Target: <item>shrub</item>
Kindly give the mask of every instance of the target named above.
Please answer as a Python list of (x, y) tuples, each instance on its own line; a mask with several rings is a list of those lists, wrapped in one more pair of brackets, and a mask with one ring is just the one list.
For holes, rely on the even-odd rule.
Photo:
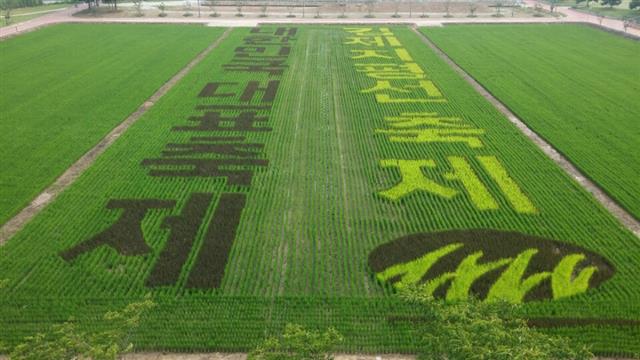
[(571, 343), (565, 338), (546, 335), (528, 327), (527, 322), (514, 314), (517, 306), (503, 302), (482, 302), (475, 300), (456, 302), (447, 302), (435, 300), (421, 291), (420, 287), (409, 287), (400, 291), (400, 296), (407, 301), (420, 307), (420, 313), (425, 315), (415, 322), (419, 347), (418, 359), (478, 360), (482, 359), (503, 360), (541, 360), (556, 359), (587, 360), (593, 358), (593, 354), (583, 345)]
[(285, 328), (284, 334), (279, 337), (272, 337), (267, 339), (250, 353), (247, 360), (332, 360), (333, 356), (330, 353), (337, 344), (343, 341), (342, 336), (335, 329), (330, 328), (322, 334), (318, 332), (305, 330), (301, 325), (288, 324)]
[(131, 350), (134, 346), (129, 341), (130, 334), (139, 324), (143, 313), (156, 305), (149, 297), (145, 300), (127, 305), (123, 310), (108, 312), (103, 316), (107, 330), (92, 332), (82, 331), (78, 326), (77, 322), (71, 319), (61, 324), (53, 325), (48, 332), (41, 333), (25, 338), (24, 342), (16, 346), (10, 354), (11, 360), (45, 360), (76, 359), (111, 360), (119, 359), (120, 355)]

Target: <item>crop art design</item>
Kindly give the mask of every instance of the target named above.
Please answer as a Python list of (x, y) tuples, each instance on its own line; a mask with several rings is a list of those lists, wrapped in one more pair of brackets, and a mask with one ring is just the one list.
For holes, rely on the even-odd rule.
[(515, 303), (545, 299), (556, 299), (580, 294), (601, 284), (613, 275), (615, 269), (608, 261), (599, 255), (576, 246), (544, 238), (519, 233), (490, 230), (455, 230), (442, 232), (413, 234), (379, 246), (369, 255), (369, 265), (379, 281), (391, 283), (395, 288), (417, 285), (427, 294), (450, 300), (461, 300), (473, 295), (490, 302), (499, 300)]
[[(183, 199), (112, 199), (105, 205), (108, 210), (120, 212), (118, 219), (101, 232), (58, 254), (70, 264), (78, 257), (102, 246), (110, 247), (122, 256), (139, 256), (151, 254), (155, 256), (154, 263), (145, 281), (147, 287), (172, 286), (180, 284), (181, 273), (187, 272), (185, 284), (186, 288), (213, 289), (220, 287), (230, 252), (255, 173), (270, 164), (263, 156), (264, 143), (246, 140), (250, 134), (252, 139), (271, 131), (269, 116), (297, 30), (293, 28), (278, 27), (267, 29), (254, 27), (235, 49), (233, 58), (222, 66), (222, 71), (230, 73), (260, 73), (269, 75), (269, 80), (263, 81), (250, 80), (245, 82), (213, 81), (207, 83), (197, 95), (199, 101), (194, 110), (199, 113), (172, 127), (170, 133), (183, 141), (167, 141), (163, 151), (143, 159), (140, 163), (147, 176), (155, 178), (181, 178), (185, 181), (196, 181), (200, 178), (215, 178), (224, 181), (225, 191), (221, 193), (193, 192)], [(167, 230), (168, 236), (161, 249), (153, 250), (143, 232), (142, 223), (148, 213), (166, 208), (179, 213), (164, 217), (160, 227)], [(200, 232), (202, 241), (198, 241)]]
[[(382, 115), (371, 130), (390, 151), (378, 163), (380, 169), (392, 169), (391, 178), (397, 180), (381, 185), (374, 193), (379, 200), (402, 206), (409, 201), (429, 201), (456, 208), (463, 206), (481, 215), (489, 212), (508, 212), (518, 217), (538, 217), (541, 211), (521, 183), (509, 173), (508, 164), (491, 146), (491, 130), (473, 124), (473, 117), (451, 111), (445, 105), (451, 102), (453, 109), (464, 108), (464, 100), (447, 96), (424, 68), (415, 61), (407, 49), (389, 28), (347, 28), (344, 44), (352, 54), (353, 72), (362, 76), (361, 95), (371, 96)], [(545, 299), (558, 299), (583, 293), (613, 276), (614, 268), (606, 259), (586, 249), (556, 241), (515, 232), (467, 229), (409, 235), (380, 246), (370, 253), (369, 266), (381, 283), (390, 283), (395, 289), (417, 285), (428, 294), (449, 300), (459, 300), (474, 296), (491, 301), (502, 300), (514, 303)]]
[[(483, 152), (485, 146), (483, 137), (487, 131), (477, 127), (459, 117), (424, 111), (420, 112), (401, 112), (394, 116), (384, 116), (385, 128), (374, 129), (375, 133), (384, 135), (386, 140), (393, 145), (406, 143), (442, 149), (448, 146), (465, 147), (473, 151), (475, 156), (460, 156), (453, 152), (444, 160), (433, 158), (392, 158), (380, 159), (379, 167), (396, 169), (399, 180), (385, 189), (381, 189), (376, 193), (382, 198), (396, 202), (418, 193), (426, 194), (446, 200), (463, 197), (479, 211), (494, 211), (500, 208), (498, 197), (503, 197), (515, 212), (522, 214), (536, 214), (538, 209), (508, 172), (498, 157), (490, 153)], [(361, 89), (362, 94), (373, 95), (379, 107), (395, 108), (400, 105), (422, 105), (448, 103), (448, 99), (389, 28), (344, 28), (347, 33), (345, 45), (351, 48), (355, 71), (365, 75), (374, 84), (370, 87)], [(438, 172), (440, 181), (424, 174), (427, 169)], [(481, 180), (480, 172), (490, 179), (494, 184)], [(494, 185), (499, 191), (489, 189)]]

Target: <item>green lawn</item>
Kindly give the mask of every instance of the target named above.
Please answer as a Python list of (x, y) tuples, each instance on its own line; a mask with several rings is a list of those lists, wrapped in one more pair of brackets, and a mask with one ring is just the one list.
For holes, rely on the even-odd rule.
[(423, 29), (422, 31), (477, 80), (513, 111), (529, 126), (565, 155), (585, 174), (594, 181), (637, 218), (640, 218), (640, 157), (635, 155), (640, 147), (640, 102), (636, 99), (640, 89), (640, 72), (638, 68), (638, 56), (640, 52), (640, 42), (634, 41), (581, 25), (542, 25), (484, 26), (449, 26), (439, 29)]
[(574, 1), (566, 5), (572, 6), (581, 11), (616, 19), (625, 19), (629, 18), (634, 19), (638, 22), (640, 22), (640, 9), (631, 10), (629, 7), (630, 0), (622, 0), (621, 4), (617, 6), (611, 7), (607, 5), (603, 5), (597, 2), (590, 2), (588, 8), (585, 2), (577, 4)]
[[(50, 10), (55, 10), (62, 9), (73, 5), (67, 4), (49, 4), (45, 5), (31, 7), (17, 8), (11, 11), (11, 16), (10, 25), (12, 25), (32, 19), (38, 17), (51, 13)], [(5, 18), (6, 10), (0, 10), (0, 27), (8, 25)]]
[(579, 10), (591, 13), (597, 15), (601, 15), (609, 18), (620, 19), (635, 19), (636, 23), (640, 23), (640, 10), (636, 9), (632, 10), (627, 7), (618, 6), (620, 7), (608, 8), (610, 7), (593, 7), (587, 8), (583, 7), (579, 8)]
[(120, 25), (88, 25), (64, 24), (50, 27), (0, 42), (0, 113), (0, 143), (4, 145), (0, 157), (0, 224), (4, 223), (26, 205), (41, 191), (138, 107), (157, 89), (221, 34), (221, 29), (198, 26)]
[[(426, 46), (407, 27), (393, 27), (374, 51), (351, 41), (354, 34), (334, 26), (300, 26), (282, 46), (286, 33), (273, 27), (260, 27), (260, 34), (238, 28), (105, 152), (70, 188), (0, 248), (0, 277), (10, 280), (5, 293), (0, 296), (0, 340), (10, 343), (73, 314), (83, 328), (101, 326), (94, 320), (104, 311), (151, 294), (158, 304), (132, 338), (140, 350), (245, 350), (268, 334), (279, 333), (288, 321), (319, 329), (333, 325), (346, 337), (343, 350), (362, 352), (412, 352), (416, 345), (409, 323), (392, 319), (421, 315), (392, 296), (392, 285), (376, 281), (383, 276), (370, 257), (382, 245), (406, 235), (455, 230), (485, 229), (515, 232), (557, 240), (551, 248), (529, 242), (482, 242), (489, 260), (514, 261), (514, 250), (541, 246), (550, 259), (571, 249), (579, 258), (586, 250), (590, 255), (578, 272), (593, 271), (605, 282), (598, 287), (589, 284), (573, 296), (558, 298), (576, 286), (563, 285), (551, 292), (549, 279), (531, 294), (547, 300), (526, 302), (521, 311), (531, 318), (553, 319), (560, 326), (549, 330), (589, 342), (601, 353), (639, 352), (640, 326), (608, 323), (613, 317), (640, 321), (637, 240), (604, 209)], [(425, 189), (402, 195), (396, 185), (403, 179), (412, 185), (421, 181), (401, 174), (398, 161), (422, 161), (421, 176), (443, 185), (441, 189), (426, 181)], [(432, 84), (409, 79), (389, 80), (400, 91), (366, 91), (375, 87), (374, 76), (411, 78), (422, 73)], [(250, 57), (279, 56), (286, 64), (236, 71)], [(463, 285), (482, 269), (472, 266), (470, 273), (461, 272), (454, 282), (457, 296), (483, 291)], [(239, 161), (216, 174), (211, 167), (199, 167), (200, 173), (192, 174), (194, 160), (215, 164), (219, 159)], [(528, 293), (515, 283), (500, 290), (505, 297)], [(265, 99), (267, 81), (280, 81), (274, 100)], [(122, 246), (78, 247), (93, 238)], [(425, 131), (419, 141), (397, 141), (406, 134)], [(596, 325), (572, 326), (565, 318), (595, 321)], [(572, 282), (574, 267), (565, 261), (564, 282)], [(586, 266), (599, 255), (613, 266)], [(410, 247), (407, 262), (424, 251)], [(531, 264), (531, 272), (543, 269), (546, 260)], [(233, 120), (245, 106), (245, 122)], [(407, 66), (408, 71), (392, 72), (393, 65)], [(110, 236), (95, 236), (111, 228)], [(258, 40), (263, 46), (248, 46)]]

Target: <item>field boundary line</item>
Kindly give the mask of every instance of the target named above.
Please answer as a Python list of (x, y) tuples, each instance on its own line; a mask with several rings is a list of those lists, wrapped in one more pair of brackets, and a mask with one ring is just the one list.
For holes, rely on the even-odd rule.
[(87, 169), (92, 165), (99, 156), (103, 153), (132, 125), (153, 106), (163, 96), (171, 89), (199, 63), (225, 40), (233, 29), (228, 27), (214, 42), (198, 54), (185, 66), (166, 82), (147, 99), (143, 103), (140, 107), (114, 128), (92, 148), (76, 161), (59, 177), (32, 200), (30, 204), (9, 220), (0, 228), (0, 247), (16, 233), (61, 193), (65, 190)]
[(595, 183), (584, 174), (567, 158), (542, 137), (530, 128), (513, 112), (487, 89), (461, 67), (441, 49), (415, 27), (411, 27), (412, 31), (431, 49), (454, 70), (481, 95), (487, 100), (526, 136), (530, 140), (589, 193), (630, 231), (637, 237), (640, 238), (640, 222), (622, 207)]
[(560, 21), (539, 22), (526, 21), (520, 22), (454, 22), (456, 21), (448, 22), (444, 22), (441, 24), (443, 27), (450, 26), (479, 25), (582, 25), (603, 31), (635, 41), (640, 41), (640, 36), (630, 32), (627, 32), (584, 20), (573, 21), (569, 20), (558, 20)]

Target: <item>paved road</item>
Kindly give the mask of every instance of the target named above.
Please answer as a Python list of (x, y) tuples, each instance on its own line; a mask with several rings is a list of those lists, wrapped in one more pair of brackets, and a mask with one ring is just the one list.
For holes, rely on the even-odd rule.
[[(372, 19), (358, 18), (348, 18), (344, 19), (332, 18), (315, 19), (311, 18), (278, 18), (272, 17), (264, 19), (255, 17), (236, 18), (182, 17), (178, 18), (132, 17), (111, 17), (83, 18), (71, 16), (75, 12), (84, 9), (87, 5), (83, 5), (76, 8), (72, 7), (7, 27), (0, 28), (0, 38), (5, 38), (52, 24), (68, 22), (83, 23), (200, 23), (211, 26), (228, 27), (239, 27), (255, 26), (259, 23), (278, 23), (282, 22), (300, 24), (304, 23), (323, 24), (347, 23), (352, 24), (367, 24), (388, 22), (395, 23), (414, 24), (418, 26), (441, 26), (448, 23), (551, 23), (570, 22), (584, 22), (599, 25), (615, 31), (624, 31), (623, 22), (615, 19), (601, 19), (596, 16), (576, 11), (567, 7), (559, 7), (557, 11), (567, 15), (563, 17), (523, 18), (481, 18), (431, 18), (427, 19), (415, 18), (376, 18)], [(628, 33), (640, 38), (640, 29), (629, 28)], [(532, 8), (535, 4), (535, 0), (526, 0), (527, 5)]]

